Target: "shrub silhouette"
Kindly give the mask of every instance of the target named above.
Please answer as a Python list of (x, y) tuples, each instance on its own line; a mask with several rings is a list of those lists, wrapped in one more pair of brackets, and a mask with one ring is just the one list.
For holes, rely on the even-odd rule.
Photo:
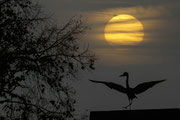
[(51, 18), (44, 15), (41, 8), (38, 4), (34, 4), (31, 0), (1, 0), (0, 5), (0, 76), (0, 98), (1, 114), (2, 118), (11, 119), (44, 119), (48, 118), (61, 119), (73, 118), (74, 106), (75, 101), (73, 97), (75, 93), (74, 89), (69, 85), (67, 83), (69, 79), (74, 79), (79, 70), (94, 69), (93, 65), (95, 59), (93, 54), (87, 49), (81, 51), (78, 41), (79, 35), (83, 33), (87, 28), (83, 23), (80, 18), (74, 17), (65, 24), (61, 26), (57, 26)]

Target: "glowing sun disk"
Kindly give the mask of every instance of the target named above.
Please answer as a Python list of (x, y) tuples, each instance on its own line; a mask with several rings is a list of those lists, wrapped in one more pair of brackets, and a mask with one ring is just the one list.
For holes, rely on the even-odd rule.
[(119, 15), (112, 18), (107, 24), (105, 28), (105, 39), (111, 44), (118, 45), (135, 45), (142, 41), (143, 39), (144, 34), (143, 30), (143, 26), (139, 20), (138, 20), (134, 17), (130, 15), (128, 15), (122, 14), (124, 15)]

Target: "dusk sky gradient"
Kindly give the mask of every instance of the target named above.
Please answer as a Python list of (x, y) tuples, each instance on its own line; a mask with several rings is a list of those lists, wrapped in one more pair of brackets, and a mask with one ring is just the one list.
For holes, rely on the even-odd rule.
[[(74, 83), (75, 88), (77, 91), (77, 109), (81, 111), (86, 110), (90, 111), (103, 110), (117, 110), (121, 109), (128, 104), (128, 100), (125, 95), (110, 89), (100, 84), (95, 84), (88, 81), (90, 79), (114, 82), (120, 84), (125, 85), (125, 79), (117, 77), (121, 74), (126, 71), (130, 73), (130, 86), (135, 87), (137, 84), (153, 80), (168, 79), (166, 81), (139, 95), (138, 94), (138, 99), (135, 99), (131, 109), (167, 108), (180, 108), (180, 74), (180, 21), (180, 0), (39, 0), (40, 4), (44, 7), (45, 11), (53, 15), (60, 25), (64, 23), (73, 16), (77, 16), (81, 15), (91, 29), (86, 32), (81, 38), (83, 44), (89, 44), (91, 52), (92, 50), (98, 59), (95, 65), (96, 70), (90, 72), (80, 72), (79, 75), (81, 80)], [(142, 42), (136, 45), (123, 45), (111, 46), (104, 38), (104, 28), (108, 21), (113, 17), (121, 14), (127, 14), (135, 17), (143, 24), (144, 30), (144, 37)]]

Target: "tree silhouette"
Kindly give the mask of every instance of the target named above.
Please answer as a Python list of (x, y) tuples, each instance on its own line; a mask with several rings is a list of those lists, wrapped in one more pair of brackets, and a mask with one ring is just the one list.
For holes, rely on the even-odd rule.
[(87, 28), (81, 20), (82, 19), (74, 17), (65, 24), (61, 26), (56, 25), (52, 19), (43, 14), (42, 9), (39, 4), (35, 4), (30, 0), (1, 0), (0, 3), (0, 70), (0, 114), (1, 118), (10, 119), (58, 119), (62, 120), (72, 118), (74, 117), (74, 106), (75, 100), (73, 97), (75, 91), (68, 83), (69, 79), (74, 79), (79, 70), (94, 69), (93, 65), (95, 58), (93, 54), (88, 49), (82, 50), (79, 45), (78, 38)]

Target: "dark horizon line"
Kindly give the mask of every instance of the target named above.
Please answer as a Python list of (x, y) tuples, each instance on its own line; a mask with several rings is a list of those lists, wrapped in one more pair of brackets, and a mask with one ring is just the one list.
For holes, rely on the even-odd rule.
[(180, 108), (152, 108), (150, 109), (134, 109), (128, 110), (124, 109), (120, 110), (107, 110), (101, 111), (103, 110), (99, 111), (90, 111), (93, 112), (112, 112), (125, 111), (146, 111), (150, 110), (148, 111), (154, 110), (152, 111), (158, 110), (156, 111), (161, 110), (180, 110)]

